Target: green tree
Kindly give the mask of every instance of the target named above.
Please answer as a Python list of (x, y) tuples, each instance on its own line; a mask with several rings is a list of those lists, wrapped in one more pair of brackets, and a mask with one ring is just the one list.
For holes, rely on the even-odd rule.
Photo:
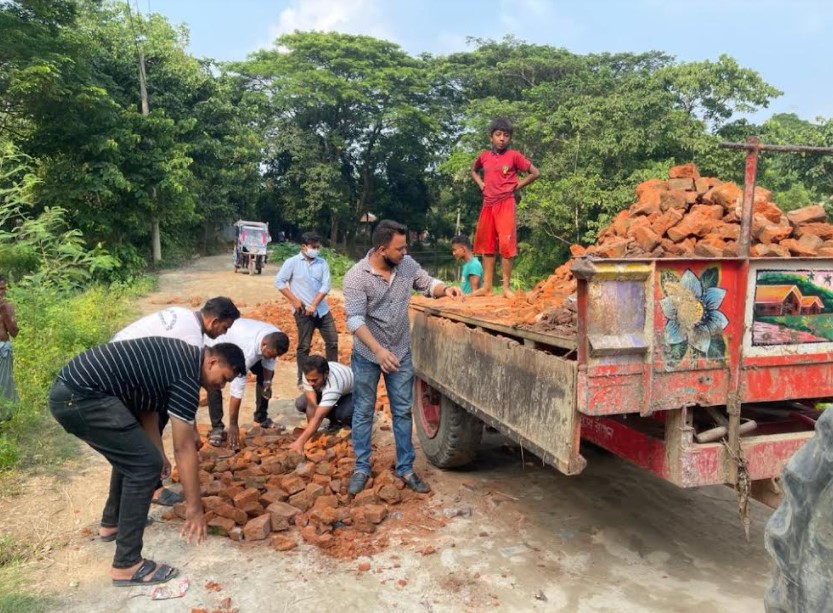
[(250, 99), (261, 106), (261, 128), (266, 136), (266, 177), (273, 190), (273, 204), (282, 207), (284, 216), (298, 226), (315, 227), (329, 234), (332, 242), (356, 229), (359, 218), (366, 212), (400, 217), (405, 223), (422, 224), (432, 196), (427, 170), (435, 163), (438, 147), (435, 137), (442, 121), (441, 102), (432, 96), (436, 83), (427, 58), (411, 58), (395, 44), (364, 36), (329, 33), (295, 33), (279, 37), (274, 49), (255, 52), (248, 60), (231, 66), (245, 83)]

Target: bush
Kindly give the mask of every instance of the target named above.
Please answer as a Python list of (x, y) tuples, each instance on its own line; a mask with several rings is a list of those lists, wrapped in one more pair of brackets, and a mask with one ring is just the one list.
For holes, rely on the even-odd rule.
[(13, 286), (7, 294), (15, 306), (21, 332), (13, 341), (15, 366), (14, 370), (20, 401), (18, 405), (11, 408), (11, 420), (3, 423), (0, 435), (0, 470), (16, 466), (52, 465), (71, 455), (76, 446), (75, 439), (64, 434), (48, 412), (47, 395), (58, 371), (74, 356), (87, 348), (106, 341), (134, 315), (133, 297), (152, 288), (150, 278), (144, 277), (128, 285), (95, 286), (83, 291), (65, 291), (53, 287)]

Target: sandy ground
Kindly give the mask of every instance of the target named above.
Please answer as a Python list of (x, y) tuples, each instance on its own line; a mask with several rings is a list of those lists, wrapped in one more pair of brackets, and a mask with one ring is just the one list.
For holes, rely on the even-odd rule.
[[(26, 566), (32, 592), (55, 595), (57, 611), (184, 611), (219, 608), (225, 597), (242, 613), (261, 611), (508, 611), (680, 611), (764, 611), (761, 598), (769, 575), (769, 561), (761, 541), (769, 510), (753, 502), (750, 543), (745, 541), (732, 490), (720, 486), (683, 491), (598, 450), (585, 449), (588, 466), (581, 476), (568, 478), (545, 466), (498, 435), (489, 434), (475, 463), (465, 471), (444, 472), (427, 467), (418, 452), (417, 470), (433, 485), (434, 493), (425, 501), (423, 522), (388, 518), (380, 529), (391, 545), (379, 554), (354, 560), (337, 560), (306, 544), (288, 553), (277, 553), (265, 545), (240, 545), (216, 536), (197, 548), (180, 542), (177, 525), (159, 521), (145, 532), (145, 556), (177, 565), (192, 584), (183, 598), (152, 602), (143, 589), (110, 588), (107, 574), (113, 547), (92, 537), (105, 498), (109, 467), (98, 455), (88, 450), (61, 475), (35, 477), (22, 484), (20, 495), (0, 501), (6, 531), (37, 546), (42, 558)], [(200, 259), (190, 267), (161, 275), (159, 292), (141, 301), (144, 313), (159, 309), (164, 302), (225, 294), (250, 307), (278, 297), (271, 283), (276, 268), (271, 263), (261, 276), (233, 275), (228, 256)], [(294, 364), (281, 361), (270, 415), (287, 426), (299, 423), (288, 401), (294, 396)], [(390, 431), (376, 431), (373, 440), (381, 447), (393, 445)], [(471, 516), (445, 519), (446, 509), (471, 509)], [(221, 585), (219, 592), (206, 589), (209, 580)], [(370, 562), (370, 572), (359, 572), (360, 562)], [(246, 398), (242, 414), (245, 418), (253, 403)], [(423, 554), (429, 544), (436, 552)]]

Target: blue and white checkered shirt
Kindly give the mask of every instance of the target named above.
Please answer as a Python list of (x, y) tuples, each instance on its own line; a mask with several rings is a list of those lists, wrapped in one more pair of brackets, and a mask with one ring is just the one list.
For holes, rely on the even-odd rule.
[[(327, 263), (322, 257), (317, 257), (311, 262), (301, 253), (285, 261), (276, 276), (274, 284), (277, 289), (282, 289), (288, 286), (292, 293), (306, 306), (310, 305), (318, 293), (328, 294), (330, 290), (330, 271)], [(317, 305), (316, 313), (320, 318), (330, 312), (325, 298)]]
[[(380, 274), (373, 269), (368, 258), (371, 253), (352, 267), (344, 277), (343, 287), (348, 329), (353, 333), (365, 324), (377, 342), (390, 351), (400, 360), (410, 351), (410, 328), (408, 314), (408, 306), (412, 290), (417, 290), (430, 297), (440, 281), (431, 277), (413, 258), (407, 256), (392, 270), (390, 283)], [(365, 359), (378, 363), (374, 353), (354, 335), (354, 349)]]

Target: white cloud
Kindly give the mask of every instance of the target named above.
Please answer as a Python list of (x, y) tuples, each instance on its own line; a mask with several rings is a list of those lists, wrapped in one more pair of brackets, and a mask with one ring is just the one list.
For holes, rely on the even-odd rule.
[(288, 6), (280, 12), (277, 23), (269, 30), (273, 40), (281, 35), (297, 31), (333, 31), (352, 34), (363, 34), (390, 39), (390, 29), (383, 15), (383, 0), (291, 0)]

